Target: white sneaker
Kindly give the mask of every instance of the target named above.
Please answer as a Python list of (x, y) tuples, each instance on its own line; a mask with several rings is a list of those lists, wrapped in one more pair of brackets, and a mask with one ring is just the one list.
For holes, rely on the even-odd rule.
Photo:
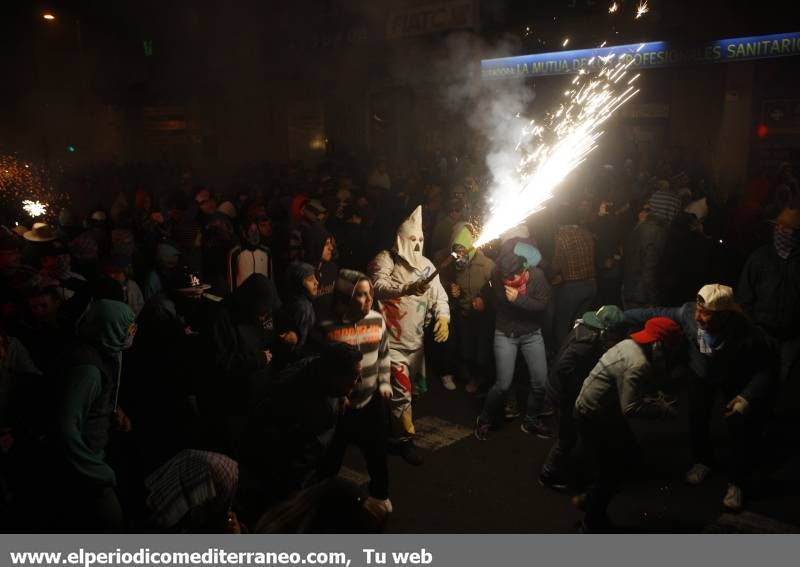
[(701, 463), (695, 463), (686, 474), (686, 482), (693, 485), (700, 485), (712, 472), (711, 468)]
[(449, 391), (453, 391), (457, 389), (454, 379), (453, 375), (448, 374), (441, 377), (441, 381), (444, 388)]
[(743, 506), (743, 492), (741, 488), (733, 484), (728, 484), (727, 490), (722, 502), (724, 507), (731, 511), (740, 511)]

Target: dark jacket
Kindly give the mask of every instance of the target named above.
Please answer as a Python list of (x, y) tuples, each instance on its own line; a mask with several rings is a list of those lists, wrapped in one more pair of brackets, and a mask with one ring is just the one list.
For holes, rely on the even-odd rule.
[(624, 269), (623, 294), (625, 303), (640, 306), (654, 306), (661, 302), (661, 287), (658, 279), (659, 269), (667, 239), (667, 228), (659, 219), (648, 218), (637, 226), (626, 240), (623, 252)]
[(238, 458), (243, 465), (254, 472), (260, 483), (267, 502), (274, 502), (303, 487), (313, 475), (317, 466), (331, 443), (342, 408), (343, 398), (332, 397), (327, 390), (324, 369), (320, 367), (320, 358), (310, 357), (287, 367), (274, 381), (250, 411)]
[(550, 297), (550, 287), (543, 272), (540, 268), (528, 268), (530, 274), (525, 295), (520, 294), (515, 302), (511, 303), (506, 299), (504, 282), (500, 274), (504, 273), (503, 264), (504, 260), (502, 256), (498, 260), (499, 267), (498, 274), (494, 279), (492, 284), (495, 292), (496, 312), (496, 318), (495, 329), (509, 336), (514, 337), (532, 333), (541, 328), (546, 307)]
[(749, 257), (742, 272), (736, 292), (737, 301), (751, 316), (754, 322), (772, 336), (778, 339), (785, 339), (798, 336), (800, 329), (797, 324), (797, 316), (800, 312), (800, 253), (796, 252), (784, 260), (777, 253), (773, 244), (769, 244), (758, 249)]
[(277, 296), (271, 281), (260, 274), (253, 274), (226, 299), (215, 315), (206, 344), (211, 358), (210, 371), (207, 375), (206, 402), (224, 415), (245, 415), (248, 408), (266, 386), (269, 379), (267, 360), (264, 351), (271, 349), (274, 344), (274, 332), (265, 328), (258, 319), (258, 313), (271, 313)]
[(642, 325), (652, 317), (667, 317), (679, 323), (688, 342), (689, 368), (699, 378), (719, 385), (728, 401), (739, 394), (753, 404), (768, 404), (772, 398), (774, 382), (774, 361), (764, 340), (763, 334), (757, 329), (743, 316), (734, 315), (724, 334), (717, 339), (721, 347), (709, 355), (701, 353), (698, 341), (698, 328), (695, 318), (695, 303), (687, 303), (680, 307), (668, 308), (663, 307), (627, 310), (624, 315), (627, 321)]
[(292, 263), (287, 268), (286, 273), (288, 300), (282, 309), (279, 317), (278, 326), (280, 332), (287, 331), (294, 331), (298, 336), (297, 349), (302, 349), (315, 324), (316, 318), (311, 296), (303, 283), (304, 278), (314, 273), (314, 267), (304, 263)]
[(563, 397), (565, 402), (570, 399), (570, 405), (574, 405), (574, 401), (585, 379), (605, 351), (601, 331), (580, 323), (574, 327), (567, 336), (550, 368), (547, 384), (547, 396), (557, 405)]

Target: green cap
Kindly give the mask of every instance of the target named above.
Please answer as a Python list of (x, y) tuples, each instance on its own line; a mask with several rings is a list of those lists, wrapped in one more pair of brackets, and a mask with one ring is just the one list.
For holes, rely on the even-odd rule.
[(588, 312), (583, 315), (582, 319), (585, 325), (598, 329), (604, 330), (624, 322), (624, 314), (616, 305), (604, 305), (595, 312)]

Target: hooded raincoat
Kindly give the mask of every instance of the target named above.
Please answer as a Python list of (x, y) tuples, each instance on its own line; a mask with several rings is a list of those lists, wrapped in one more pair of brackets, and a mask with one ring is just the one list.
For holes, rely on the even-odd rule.
[(58, 404), (55, 429), (56, 440), (61, 447), (72, 472), (92, 483), (104, 486), (112, 486), (116, 483), (115, 473), (104, 459), (119, 395), (122, 351), (125, 347), (129, 329), (135, 318), (133, 311), (124, 303), (111, 300), (98, 300), (92, 304), (78, 328), (80, 343), (73, 349), (65, 367), (64, 390)]

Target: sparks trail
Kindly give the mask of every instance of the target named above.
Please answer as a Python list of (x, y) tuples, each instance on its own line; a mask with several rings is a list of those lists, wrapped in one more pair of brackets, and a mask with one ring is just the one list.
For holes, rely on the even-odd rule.
[(0, 155), (0, 206), (9, 211), (19, 211), (32, 218), (49, 216), (54, 212), (52, 204), (70, 201), (66, 193), (56, 191), (54, 182), (49, 170), (32, 163), (25, 163), (11, 155)]
[(569, 173), (582, 163), (597, 146), (597, 141), (603, 133), (601, 126), (623, 105), (639, 92), (634, 85), (639, 75), (623, 81), (635, 59), (631, 56), (619, 57), (613, 54), (601, 59), (603, 66), (598, 72), (590, 73), (582, 69), (564, 93), (565, 99), (554, 112), (546, 114), (541, 124), (528, 120), (514, 149), (521, 156), (514, 171), (496, 172), (491, 191), (491, 210), (475, 246), (482, 246), (521, 223), (532, 214), (540, 210), (553, 195), (554, 190)]

